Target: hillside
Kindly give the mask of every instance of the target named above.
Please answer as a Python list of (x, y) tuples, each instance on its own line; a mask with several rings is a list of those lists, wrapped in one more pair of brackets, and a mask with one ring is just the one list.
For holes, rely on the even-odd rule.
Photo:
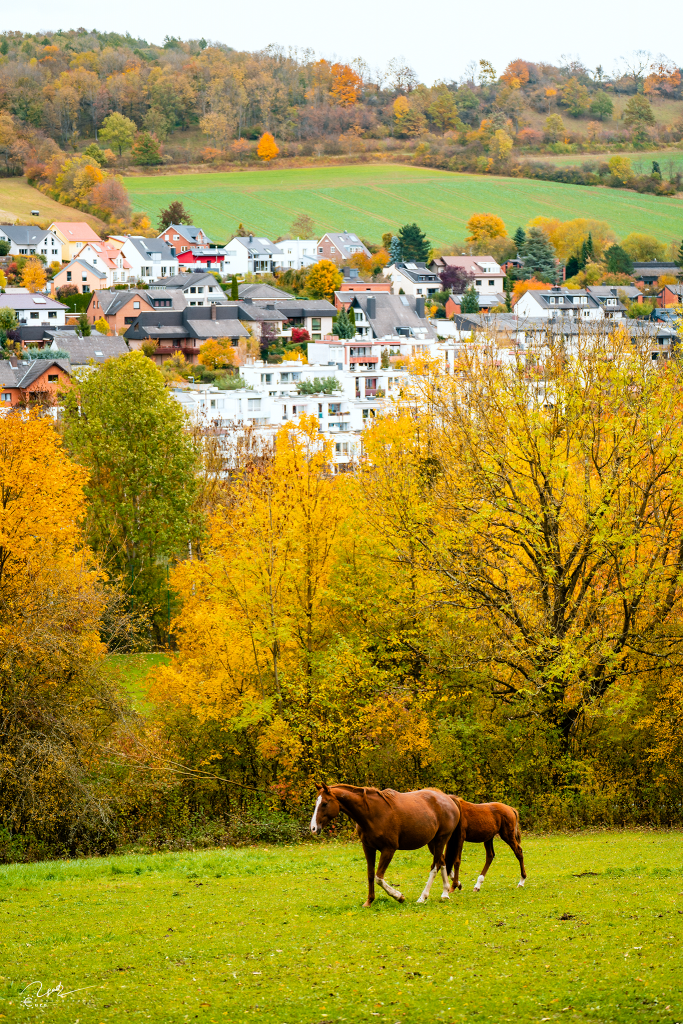
[(267, 170), (132, 177), (125, 179), (134, 210), (147, 212), (154, 222), (161, 208), (180, 198), (196, 222), (218, 241), (227, 241), (240, 221), (248, 229), (272, 238), (285, 235), (297, 214), (308, 213), (315, 221), (317, 231), (349, 229), (378, 242), (382, 234), (408, 222), (418, 222), (434, 245), (451, 244), (466, 237), (465, 222), (475, 212), (494, 212), (503, 218), (510, 234), (538, 214), (566, 219), (588, 217), (607, 221), (620, 238), (633, 231), (649, 233), (666, 243), (683, 237), (683, 200), (636, 194), (626, 190), (580, 187), (558, 183), (454, 173), (399, 165), (360, 166), (283, 169), (273, 166)]
[[(28, 184), (25, 177), (13, 177), (11, 178), (0, 178), (0, 221), (4, 223), (13, 223), (17, 220), (31, 222), (44, 226), (56, 220), (65, 221), (85, 221), (97, 231), (104, 229), (104, 223), (96, 217), (63, 205), (51, 199)], [(31, 210), (39, 210), (40, 216), (33, 219)]]

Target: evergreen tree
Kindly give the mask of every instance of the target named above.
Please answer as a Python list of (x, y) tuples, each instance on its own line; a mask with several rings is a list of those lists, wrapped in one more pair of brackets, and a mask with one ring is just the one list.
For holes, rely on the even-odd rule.
[(231, 287), (230, 296), (231, 300), (235, 301), (239, 299), (238, 284), (236, 275), (233, 274), (231, 280)]
[(477, 293), (473, 284), (464, 292), (461, 304), (461, 313), (478, 313), (480, 310)]
[(526, 239), (526, 233), (522, 227), (518, 227), (514, 234), (513, 239), (516, 247), (516, 251), (519, 253), (525, 243)]
[(556, 278), (556, 260), (554, 250), (544, 232), (539, 227), (531, 227), (528, 233), (521, 254), (524, 261), (525, 270), (533, 273), (538, 279), (548, 282), (554, 282)]
[(618, 245), (615, 244), (605, 251), (607, 269), (609, 273), (621, 273), (629, 275), (633, 274), (633, 263), (628, 253)]
[(584, 239), (581, 245), (581, 249), (577, 259), (579, 269), (583, 270), (585, 268), (587, 257), (586, 244), (586, 240)]
[(132, 147), (131, 153), (133, 158), (133, 162), (137, 165), (156, 165), (161, 164), (163, 160), (160, 147), (158, 142), (153, 135), (148, 132), (142, 132), (137, 137)]
[(579, 260), (576, 255), (573, 255), (568, 258), (566, 265), (566, 279), (572, 278), (578, 274), (580, 269)]
[(588, 238), (586, 242), (586, 255), (587, 261), (592, 261), (594, 256), (594, 249), (592, 237), (592, 234), (589, 232)]
[(683, 240), (677, 254), (675, 261), (679, 267), (683, 268)]
[(91, 327), (85, 312), (82, 312), (79, 317), (78, 329), (82, 337), (86, 337), (91, 335)]
[(507, 312), (512, 312), (511, 291), (511, 287), (509, 279), (506, 276), (504, 285), (505, 297), (505, 305)]
[(402, 262), (402, 251), (401, 244), (397, 236), (392, 235), (389, 250), (389, 261), (390, 265), (396, 264)]
[(352, 339), (355, 335), (355, 317), (353, 325), (346, 310), (342, 308), (337, 315), (334, 322), (334, 330), (340, 339)]
[(657, 161), (652, 161), (652, 168), (651, 177), (657, 180), (661, 180), (662, 177), (660, 165)]
[(398, 236), (401, 244), (402, 256), (403, 262), (413, 261), (418, 262), (427, 261), (431, 247), (431, 243), (427, 240), (424, 233), (415, 222), (412, 224), (407, 224), (400, 228)]

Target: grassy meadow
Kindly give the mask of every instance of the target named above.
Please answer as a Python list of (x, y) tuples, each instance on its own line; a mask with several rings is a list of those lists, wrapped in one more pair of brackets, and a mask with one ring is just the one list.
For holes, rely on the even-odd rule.
[[(46, 227), (53, 221), (71, 221), (75, 220), (86, 221), (97, 231), (104, 227), (103, 222), (96, 217), (63, 205), (55, 201), (28, 184), (25, 177), (13, 177), (9, 178), (0, 178), (0, 222), (14, 224), (15, 220), (28, 221)], [(30, 215), (32, 210), (38, 210), (41, 217), (34, 218)]]
[(403, 223), (416, 221), (435, 245), (450, 244), (466, 235), (466, 222), (474, 212), (492, 212), (502, 216), (510, 233), (538, 214), (566, 219), (588, 217), (608, 221), (620, 238), (633, 231), (651, 233), (665, 243), (683, 236), (683, 199), (641, 195), (624, 190), (583, 187), (559, 183), (455, 173), (432, 169), (388, 164), (360, 166), (281, 169), (276, 164), (264, 170), (127, 177), (125, 181), (135, 211), (145, 211), (156, 221), (159, 209), (180, 198), (192, 216), (216, 241), (227, 242), (239, 222), (257, 233), (273, 238), (286, 234), (296, 214), (307, 213), (314, 219), (317, 230), (350, 230), (377, 242), (385, 231), (395, 230)]
[(659, 162), (663, 177), (671, 177), (677, 172), (683, 171), (683, 149), (665, 149), (661, 150), (622, 152), (617, 153), (605, 152), (600, 153), (548, 154), (525, 154), (523, 158), (535, 162), (551, 163), (557, 166), (580, 166), (587, 162), (607, 162), (614, 156), (625, 157), (629, 159), (634, 171), (638, 174), (651, 174), (653, 160)]
[(683, 1022), (683, 850), (680, 832), (597, 832), (525, 838), (528, 885), (518, 890), (517, 862), (503, 843), (480, 894), (471, 891), (484, 857), (482, 847), (466, 845), (462, 873), (464, 890), (442, 904), (437, 883), (427, 905), (415, 904), (428, 870), (428, 852), (398, 853), (386, 877), (407, 895), (401, 906), (381, 892), (372, 908), (364, 911), (365, 867), (359, 844), (311, 841), (295, 847), (255, 847), (191, 853), (120, 857), (0, 867), (0, 1020), (88, 1024), (150, 1019), (160, 1024), (191, 1021), (278, 1024), (469, 1021), (570, 1022)]

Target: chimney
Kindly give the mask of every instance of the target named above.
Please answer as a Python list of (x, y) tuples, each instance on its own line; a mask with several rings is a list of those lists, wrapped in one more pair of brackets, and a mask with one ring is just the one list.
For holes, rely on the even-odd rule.
[(212, 321), (217, 319), (217, 307), (215, 303), (212, 303), (211, 308), (211, 317)]
[(415, 310), (418, 317), (423, 319), (425, 315), (425, 302), (424, 297), (417, 297), (416, 300)]
[(368, 296), (366, 304), (366, 314), (368, 319), (371, 320), (376, 317), (376, 300), (374, 296)]

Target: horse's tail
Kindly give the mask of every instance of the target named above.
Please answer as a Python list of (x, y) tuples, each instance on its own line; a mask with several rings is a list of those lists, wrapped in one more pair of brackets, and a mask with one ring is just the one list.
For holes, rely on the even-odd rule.
[(519, 822), (519, 814), (517, 809), (513, 808), (515, 816), (515, 820), (514, 837), (517, 843), (521, 844), (521, 832)]

